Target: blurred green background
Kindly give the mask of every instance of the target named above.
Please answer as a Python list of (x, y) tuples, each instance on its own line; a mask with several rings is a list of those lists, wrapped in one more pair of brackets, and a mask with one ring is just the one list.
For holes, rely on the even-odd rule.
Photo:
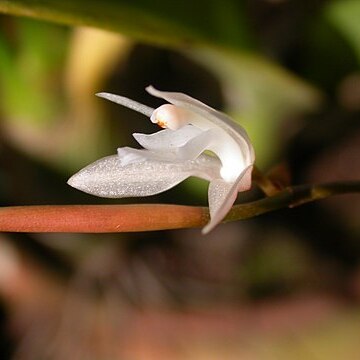
[[(146, 199), (105, 200), (81, 193), (66, 185), (66, 181), (74, 172), (101, 157), (116, 153), (116, 147), (137, 145), (130, 135), (134, 132), (153, 133), (157, 128), (143, 116), (93, 96), (98, 91), (115, 92), (154, 107), (162, 104), (143, 90), (149, 83), (162, 90), (184, 92), (227, 113), (246, 128), (254, 144), (259, 168), (291, 178), (293, 184), (360, 179), (360, 2), (356, 0), (296, 0), (120, 1), (0, 0), (0, 71), (0, 200), (2, 205), (123, 203), (148, 202), (205, 205), (207, 201), (207, 183), (192, 179), (165, 193)], [(2, 234), (0, 244), (0, 359), (6, 359), (292, 359), (359, 359), (358, 340), (360, 333), (360, 246), (360, 195), (348, 195), (248, 220), (222, 225), (204, 238), (198, 229), (125, 234)], [(255, 186), (251, 192), (239, 196), (240, 202), (261, 196)]]

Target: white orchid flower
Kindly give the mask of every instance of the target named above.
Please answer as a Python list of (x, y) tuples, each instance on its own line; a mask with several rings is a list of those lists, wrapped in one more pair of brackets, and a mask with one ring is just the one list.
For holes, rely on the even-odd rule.
[[(210, 181), (208, 196), (211, 221), (201, 230), (204, 234), (213, 229), (226, 215), (235, 201), (238, 192), (248, 190), (251, 186), (251, 174), (255, 158), (253, 147), (244, 129), (224, 114), (187, 95), (180, 93), (159, 91), (150, 86), (145, 89), (151, 94), (170, 102), (154, 109), (124, 97), (107, 93), (100, 93), (96, 95), (140, 112), (165, 129), (149, 135), (137, 133), (132, 135), (144, 149), (136, 149), (125, 147), (118, 149), (118, 154), (100, 159), (81, 170), (69, 179), (68, 184), (82, 191), (96, 196), (114, 198), (147, 196), (158, 194), (171, 188), (192, 175)], [(203, 154), (207, 149), (213, 152), (214, 156)]]

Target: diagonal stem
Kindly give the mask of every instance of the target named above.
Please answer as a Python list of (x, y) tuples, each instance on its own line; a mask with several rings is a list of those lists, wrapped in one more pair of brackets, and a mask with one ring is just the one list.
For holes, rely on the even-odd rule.
[(256, 166), (254, 166), (252, 177), (253, 177), (253, 181), (258, 185), (265, 195), (270, 196), (277, 194), (280, 190), (280, 189), (276, 187), (274, 183), (265, 175), (262, 173), (260, 169)]
[(348, 181), (344, 182), (339, 182), (309, 185), (301, 185), (288, 187), (271, 196), (252, 202), (234, 206), (225, 219), (225, 221), (231, 221), (250, 218), (269, 212), (288, 207), (291, 208), (310, 202), (323, 199), (331, 196), (343, 194), (356, 193), (360, 193), (360, 181)]
[[(75, 232), (89, 233), (132, 232), (187, 228), (204, 226), (210, 220), (207, 207), (200, 207), (158, 204), (143, 204), (141, 205), (57, 205), (35, 206), (17, 206), (0, 208), (0, 232)], [(250, 218), (269, 212), (288, 207), (290, 208), (335, 195), (351, 193), (360, 193), (360, 181), (341, 182), (312, 185), (301, 185), (286, 188), (272, 196), (248, 203), (233, 206), (224, 221), (232, 221)]]

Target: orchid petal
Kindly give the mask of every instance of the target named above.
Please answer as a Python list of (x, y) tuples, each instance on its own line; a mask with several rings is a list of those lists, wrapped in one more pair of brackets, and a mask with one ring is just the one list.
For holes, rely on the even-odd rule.
[(219, 175), (220, 162), (216, 158), (206, 155), (202, 155), (195, 160), (179, 162), (161, 162), (148, 159), (138, 163), (133, 163), (123, 166), (119, 155), (113, 155), (101, 159), (87, 166), (74, 175), (68, 180), (68, 184), (80, 190), (93, 195), (101, 197), (113, 198), (134, 197), (148, 196), (157, 194), (167, 190), (175, 186), (190, 176), (195, 176), (209, 180)]
[(245, 169), (239, 177), (237, 183), (238, 188), (237, 191), (240, 192), (246, 191), (250, 190), (252, 182), (252, 175), (253, 165), (250, 165)]
[(194, 159), (204, 152), (205, 150), (209, 148), (215, 137), (216, 133), (215, 129), (211, 129), (209, 130), (203, 131), (198, 135), (189, 140), (186, 144), (182, 146), (177, 149), (177, 154), (179, 158), (183, 160), (190, 159)]
[(202, 233), (206, 234), (211, 231), (214, 227), (222, 221), (231, 208), (237, 197), (238, 192), (241, 191), (248, 190), (251, 185), (251, 176), (252, 166), (250, 166), (243, 171), (235, 182), (229, 183), (220, 178), (210, 181), (208, 192), (208, 196), (210, 215), (211, 219), (209, 223), (203, 228)]
[(133, 136), (140, 145), (149, 150), (162, 150), (170, 148), (180, 147), (186, 144), (190, 140), (201, 133), (203, 131), (198, 128), (192, 125), (187, 125), (175, 131), (169, 129), (165, 129), (152, 134), (148, 134), (134, 133)]
[[(153, 159), (160, 161), (176, 161), (191, 160), (196, 158), (205, 151), (216, 138), (217, 134), (215, 129), (211, 129), (206, 131), (197, 130), (193, 131), (194, 126), (188, 125), (184, 131), (185, 135), (182, 142), (181, 135), (176, 133), (181, 132), (183, 128), (175, 131), (171, 130), (164, 133), (165, 130), (150, 135), (140, 134), (134, 134), (135, 139), (143, 146), (149, 150), (147, 153)], [(137, 162), (142, 159), (143, 154), (140, 150), (126, 147), (117, 150), (121, 151), (124, 158), (123, 163), (124, 165), (133, 162)], [(156, 142), (157, 137), (153, 135), (165, 138), (163, 141)], [(128, 154), (128, 155), (124, 153), (125, 149)], [(171, 142), (172, 137), (175, 141)]]
[(154, 111), (154, 109), (145, 105), (128, 98), (119, 95), (103, 92), (99, 93), (97, 93), (96, 96), (103, 98), (121, 105), (141, 113), (146, 116), (150, 117)]

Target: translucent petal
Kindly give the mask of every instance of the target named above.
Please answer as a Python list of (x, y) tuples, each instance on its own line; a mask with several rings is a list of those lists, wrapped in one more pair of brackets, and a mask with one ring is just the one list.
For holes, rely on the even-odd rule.
[(103, 92), (99, 93), (97, 93), (96, 96), (103, 98), (116, 103), (124, 106), (130, 109), (134, 110), (143, 114), (149, 117), (151, 117), (151, 116), (154, 111), (154, 109), (143, 104), (137, 102), (133, 100), (119, 95)]
[(216, 158), (206, 155), (202, 155), (195, 160), (174, 163), (166, 162), (161, 162), (148, 159), (144, 161), (123, 166), (121, 162), (121, 158), (117, 155), (107, 157), (103, 158), (89, 165), (74, 175), (68, 180), (68, 184), (84, 192), (101, 197), (114, 198), (148, 196), (157, 194), (167, 190), (175, 186), (182, 181), (191, 176), (196, 176), (208, 180), (219, 177), (220, 162)]
[(134, 133), (133, 135), (137, 142), (142, 146), (147, 149), (152, 150), (161, 150), (171, 148), (179, 147), (184, 145), (190, 140), (201, 133), (203, 131), (198, 128), (192, 125), (187, 125), (177, 130), (172, 130), (168, 129), (162, 130), (152, 134), (148, 134)]
[(249, 164), (254, 162), (255, 156), (253, 148), (249, 138), (245, 130), (226, 115), (191, 97), (182, 93), (172, 92), (165, 92), (157, 90), (153, 86), (149, 86), (145, 89), (152, 95), (161, 98), (179, 107), (192, 112), (206, 119), (216, 126), (224, 130), (237, 142), (247, 158)]
[[(170, 130), (172, 134), (174, 134), (175, 139), (171, 146), (165, 142), (170, 141), (171, 136), (169, 132), (165, 133), (166, 141), (162, 142), (157, 142), (156, 139), (152, 139), (152, 135), (149, 135), (150, 141), (144, 140), (143, 136), (139, 137), (139, 143), (144, 146), (145, 144), (149, 150), (146, 152), (146, 156), (154, 160), (163, 161), (180, 162), (186, 160), (191, 160), (195, 159), (206, 150), (216, 137), (216, 131), (212, 129), (205, 131), (191, 131), (191, 138), (189, 133), (185, 143), (181, 138), (181, 133), (179, 138), (177, 132), (182, 132), (181, 129), (174, 131)], [(123, 165), (141, 161), (145, 154), (142, 150), (125, 147), (118, 149), (118, 154), (121, 155)], [(181, 142), (185, 144), (180, 146)], [(178, 142), (174, 145), (176, 141)]]
[(235, 182), (231, 183), (226, 182), (222, 179), (215, 179), (211, 181), (209, 185), (208, 196), (210, 215), (211, 219), (209, 223), (203, 228), (202, 233), (206, 234), (212, 230), (216, 225), (220, 223), (227, 214), (231, 208), (237, 197), (238, 192), (248, 190), (251, 186), (251, 176), (252, 166), (250, 166), (244, 170)]
[(251, 188), (252, 180), (252, 176), (253, 166), (251, 165), (246, 168), (238, 179), (237, 184), (238, 188), (238, 192), (241, 192), (249, 190)]
[(177, 149), (177, 154), (178, 158), (183, 160), (188, 159), (194, 159), (204, 152), (207, 149), (211, 148), (211, 144), (216, 136), (216, 131), (214, 128), (209, 130), (203, 131), (198, 135), (189, 140), (186, 144), (178, 148)]

